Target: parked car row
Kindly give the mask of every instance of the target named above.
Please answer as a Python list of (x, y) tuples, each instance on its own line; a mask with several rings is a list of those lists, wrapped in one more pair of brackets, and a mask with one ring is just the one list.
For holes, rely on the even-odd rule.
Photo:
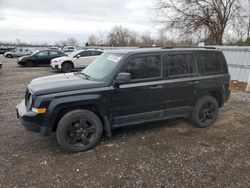
[(16, 48), (10, 47), (0, 47), (0, 54), (3, 54), (10, 51), (14, 50)]
[[(33, 53), (33, 50), (29, 49), (30, 48), (25, 48), (17, 47), (19, 48), (11, 47), (0, 47), (0, 54), (2, 54), (5, 56), (3, 57), (9, 58), (20, 57), (30, 55)], [(47, 50), (53, 50), (60, 51), (67, 55), (68, 55), (73, 52), (76, 51), (76, 47), (74, 46), (66, 46), (62, 49), (57, 48), (59, 47), (51, 47)]]
[(64, 53), (60, 51), (56, 50), (47, 50), (39, 51), (27, 56), (21, 57), (18, 59), (17, 63), (22, 66), (32, 67), (33, 66), (48, 66), (50, 65), (54, 70), (58, 70), (64, 72), (64, 73), (73, 71), (75, 69), (79, 69), (87, 67), (93, 60), (103, 53), (103, 51), (99, 50), (93, 50), (89, 49), (91, 50), (79, 50), (75, 51), (69, 55), (68, 56)]
[(32, 54), (32, 50), (27, 48), (16, 48), (12, 50), (4, 53), (4, 57), (10, 58), (17, 57), (21, 57), (23, 56)]

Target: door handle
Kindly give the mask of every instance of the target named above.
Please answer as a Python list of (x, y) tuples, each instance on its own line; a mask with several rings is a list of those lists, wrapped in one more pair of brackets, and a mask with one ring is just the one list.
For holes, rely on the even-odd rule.
[(163, 87), (160, 85), (156, 85), (158, 86), (154, 86), (150, 87), (151, 90), (156, 89), (161, 89)]
[(190, 81), (189, 83), (190, 85), (194, 85), (199, 84), (199, 81)]

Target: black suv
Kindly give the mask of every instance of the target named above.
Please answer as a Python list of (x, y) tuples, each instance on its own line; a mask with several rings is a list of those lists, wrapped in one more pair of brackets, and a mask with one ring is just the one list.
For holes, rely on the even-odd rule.
[(33, 80), (29, 85), (25, 95), (25, 99), (17, 106), (17, 115), (27, 130), (38, 132), (47, 137), (52, 132), (56, 132), (58, 141), (62, 148), (75, 152), (84, 151), (89, 149), (96, 145), (101, 138), (104, 130), (107, 136), (111, 136), (112, 129), (123, 126), (180, 117), (189, 118), (194, 125), (202, 128), (210, 126), (216, 119), (218, 114), (218, 110), (229, 99), (230, 93), (229, 87), (230, 75), (229, 75), (226, 61), (222, 52), (215, 49), (198, 49), (194, 48), (184, 49), (172, 48), (174, 49), (149, 49), (116, 51), (106, 52), (98, 58), (85, 69), (80, 72), (44, 77)]

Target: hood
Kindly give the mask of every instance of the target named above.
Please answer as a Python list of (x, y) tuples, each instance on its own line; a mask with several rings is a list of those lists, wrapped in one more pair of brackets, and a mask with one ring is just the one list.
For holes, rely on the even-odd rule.
[(21, 61), (25, 60), (31, 57), (31, 55), (26, 55), (21, 57), (17, 60)]
[(54, 93), (71, 91), (101, 87), (105, 85), (105, 83), (103, 82), (87, 80), (86, 80), (84, 76), (77, 75), (76, 73), (70, 73), (66, 74), (62, 74), (50, 76), (43, 77), (32, 80), (28, 87), (34, 95), (39, 95), (50, 94)]
[(55, 62), (62, 61), (69, 60), (71, 59), (67, 56), (64, 56), (60, 57), (52, 59), (52, 61), (57, 61)]

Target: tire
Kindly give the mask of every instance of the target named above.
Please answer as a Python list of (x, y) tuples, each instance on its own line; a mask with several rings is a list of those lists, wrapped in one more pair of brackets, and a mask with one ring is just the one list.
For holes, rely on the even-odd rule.
[(205, 128), (211, 126), (215, 121), (217, 119), (219, 106), (218, 102), (214, 97), (207, 95), (198, 99), (196, 103), (193, 111), (191, 117), (191, 123), (200, 128)]
[(33, 67), (34, 65), (35, 64), (31, 61), (28, 61), (24, 64), (28, 67)]
[(67, 73), (72, 72), (74, 67), (72, 63), (68, 62), (66, 62), (62, 64), (62, 72)]
[(57, 131), (57, 139), (59, 144), (64, 150), (72, 152), (81, 152), (86, 151), (92, 148), (100, 141), (103, 131), (103, 127), (101, 121), (98, 116), (94, 113), (90, 111), (86, 110), (75, 110), (68, 113), (62, 117), (58, 124)]
[(10, 54), (9, 54), (5, 57), (9, 58), (13, 58), (14, 57)]

